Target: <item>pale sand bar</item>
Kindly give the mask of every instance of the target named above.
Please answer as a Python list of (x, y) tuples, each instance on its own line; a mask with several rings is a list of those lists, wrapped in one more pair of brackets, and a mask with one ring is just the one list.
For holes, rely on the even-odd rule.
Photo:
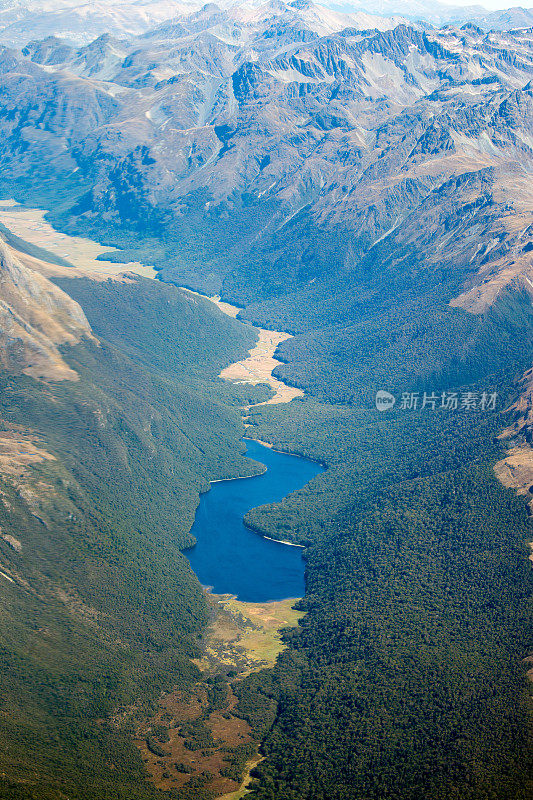
[(55, 256), (65, 259), (75, 267), (76, 271), (68, 268), (49, 264), (45, 261), (15, 251), (18, 258), (27, 261), (34, 269), (40, 266), (50, 275), (86, 274), (92, 277), (99, 275), (103, 278), (132, 272), (152, 279), (157, 274), (153, 267), (134, 262), (124, 263), (115, 263), (97, 260), (98, 256), (105, 253), (120, 252), (115, 248), (105, 246), (86, 238), (66, 235), (54, 229), (51, 224), (44, 219), (46, 212), (40, 209), (27, 209), (12, 200), (0, 200), (0, 222), (15, 235), (27, 242), (48, 251)]

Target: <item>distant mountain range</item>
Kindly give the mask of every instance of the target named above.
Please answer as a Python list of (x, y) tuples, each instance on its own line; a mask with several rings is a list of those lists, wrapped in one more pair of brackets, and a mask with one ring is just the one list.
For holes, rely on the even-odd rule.
[[(333, 266), (348, 273), (384, 238), (392, 252), (434, 253), (439, 262), (466, 260), (473, 275), (471, 288), (457, 302), (480, 308), (506, 283), (529, 270), (529, 256), (521, 255), (530, 238), (531, 181), (533, 44), (531, 30), (486, 34), (474, 25), (433, 30), (361, 14), (346, 16), (302, 0), (287, 5), (276, 0), (260, 6), (236, 5), (225, 11), (213, 5), (166, 22), (137, 39), (103, 36), (82, 48), (53, 37), (27, 45), (21, 53), (6, 48), (0, 55), (0, 87), (2, 98), (0, 157), (4, 178), (16, 181), (27, 175), (42, 186), (51, 178), (76, 185), (77, 199), (68, 214), (87, 225), (135, 228), (144, 234), (157, 229), (181, 244), (150, 254), (166, 278), (205, 291), (245, 292), (236, 263), (258, 271), (252, 291), (280, 292), (326, 279)], [(474, 212), (478, 220), (475, 236), (470, 234), (466, 221)], [(314, 243), (319, 230), (323, 245)]]
[[(251, 799), (527, 800), (531, 799), (530, 692), (525, 686), (526, 656), (531, 657), (531, 527), (525, 504), (499, 485), (493, 473), (531, 500), (533, 481), (533, 29), (529, 10), (456, 9), (436, 4), (316, 5), (309, 0), (200, 4), (161, 2), (71, 4), (51, 2), (0, 4), (0, 193), (14, 216), (23, 204), (49, 211), (47, 220), (63, 233), (88, 235), (113, 247), (101, 259), (156, 265), (159, 279), (88, 277), (64, 260), (70, 253), (45, 251), (41, 223), (28, 234), (0, 226), (0, 430), (0, 666), (6, 686), (0, 694), (0, 797), (100, 800), (208, 800), (236, 786), (253, 752), (240, 732), (247, 721), (260, 749)], [(269, 537), (306, 546), (306, 615), (299, 628), (282, 634), (287, 649), (274, 667), (240, 680), (220, 649), (221, 666), (202, 686), (195, 720), (181, 698), (202, 678), (196, 666), (212, 614), (181, 550), (193, 544), (190, 533), (199, 494), (215, 481), (259, 470), (242, 455), (243, 408), (249, 435), (328, 465), (304, 490), (250, 512), (245, 522)], [(262, 404), (268, 390), (220, 380), (221, 369), (243, 360), (256, 341), (256, 331), (242, 321), (291, 334), (276, 351), (275, 376), (304, 393), (288, 405)], [(239, 321), (177, 284), (242, 306)], [(150, 784), (141, 756), (149, 749), (163, 783)], [(384, 413), (374, 405), (378, 390), (398, 401)], [(233, 747), (218, 735), (237, 714)], [(160, 698), (160, 725), (145, 722)], [(174, 754), (178, 734), (188, 763)]]
[(371, 5), (374, 13), (383, 16), (400, 15), (412, 21), (422, 20), (437, 26), (448, 24), (459, 24), (469, 21), (474, 21), (481, 27), (485, 29), (504, 30), (531, 26), (533, 21), (533, 9), (528, 9), (521, 7), (516, 7), (489, 12), (482, 4), (475, 4), (463, 6), (436, 2), (432, 3), (425, 0), (379, 0), (371, 4), (363, 0), (349, 0), (337, 3), (333, 0), (325, 0), (324, 5), (343, 11), (352, 11), (356, 9), (369, 9)]
[[(71, 0), (3, 0), (0, 4), (0, 42), (9, 45), (21, 46), (31, 40), (38, 40), (54, 35), (78, 44), (86, 44), (105, 33), (119, 37), (140, 35), (168, 20), (186, 17), (205, 6), (200, 0), (99, 0), (93, 3), (76, 3)], [(344, 24), (371, 25), (376, 16), (423, 22), (430, 25), (457, 24), (472, 21), (484, 29), (506, 30), (533, 26), (533, 10), (519, 7), (490, 13), (480, 5), (456, 6), (412, 0), (381, 0), (373, 4), (365, 0), (324, 0), (323, 6), (338, 14), (346, 15)], [(265, 14), (272, 4), (261, 0), (222, 0), (216, 5), (230, 14)], [(215, 4), (208, 4), (207, 9)]]

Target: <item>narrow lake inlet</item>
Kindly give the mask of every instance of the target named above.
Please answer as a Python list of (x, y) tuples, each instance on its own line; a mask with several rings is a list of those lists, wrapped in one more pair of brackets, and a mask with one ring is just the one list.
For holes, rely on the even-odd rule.
[(215, 594), (234, 594), (239, 600), (250, 602), (263, 602), (304, 596), (304, 566), (301, 548), (264, 538), (247, 528), (243, 522), (244, 515), (251, 509), (264, 504), (279, 501), (292, 492), (301, 488), (324, 469), (319, 464), (299, 457), (278, 452), (254, 440), (246, 440), (247, 455), (268, 467), (263, 474), (248, 478), (213, 483), (210, 490), (201, 497), (191, 532), (198, 543), (186, 552), (192, 568), (203, 585), (211, 587)]

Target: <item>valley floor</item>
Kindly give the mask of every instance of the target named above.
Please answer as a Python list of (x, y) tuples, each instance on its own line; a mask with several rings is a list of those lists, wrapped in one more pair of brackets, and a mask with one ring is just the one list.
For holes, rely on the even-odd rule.
[[(157, 274), (153, 267), (134, 262), (116, 264), (98, 260), (98, 255), (117, 252), (115, 248), (105, 246), (86, 238), (64, 234), (57, 230), (45, 219), (46, 210), (25, 207), (12, 200), (0, 200), (0, 226), (5, 226), (4, 236), (8, 233), (7, 242), (16, 252), (17, 257), (30, 267), (50, 276), (60, 276), (69, 277), (83, 275), (102, 280), (128, 272), (132, 272), (153, 279)], [(51, 264), (49, 259), (51, 255), (58, 263)]]
[[(295, 599), (262, 603), (241, 602), (229, 595), (206, 594), (212, 616), (202, 646), (202, 657), (195, 661), (204, 678), (187, 691), (176, 689), (161, 696), (156, 713), (135, 726), (135, 741), (150, 779), (156, 788), (166, 790), (186, 785), (232, 798), (243, 797), (250, 770), (260, 760), (249, 724), (232, 713), (238, 700), (229, 685), (224, 684), (223, 695), (213, 706), (211, 682), (222, 672), (233, 674), (233, 683), (260, 669), (273, 666), (284, 646), (280, 634), (280, 629), (296, 626), (303, 613), (293, 609)], [(128, 272), (154, 278), (154, 270), (139, 263), (115, 264), (98, 260), (98, 255), (114, 251), (86, 238), (68, 236), (55, 230), (44, 218), (46, 211), (21, 207), (14, 201), (1, 201), (0, 206), (0, 222), (7, 245), (16, 257), (27, 267), (51, 278), (88, 278), (92, 281), (129, 281)], [(223, 369), (220, 376), (233, 384), (267, 385), (273, 394), (265, 403), (278, 404), (303, 396), (303, 392), (276, 379), (271, 373), (281, 363), (273, 357), (278, 345), (289, 338), (290, 334), (255, 328), (258, 340), (247, 356)], [(0, 459), (0, 472), (4, 475), (16, 474), (19, 481), (27, 467), (51, 456), (34, 445), (32, 439), (22, 440), (15, 430), (2, 433), (4, 444)], [(209, 298), (227, 316), (236, 318), (240, 309), (216, 298)], [(132, 707), (124, 718), (117, 716), (117, 724), (139, 714), (139, 709)], [(168, 732), (160, 743), (153, 735), (153, 730), (163, 729)], [(235, 764), (228, 775), (228, 754)], [(237, 778), (244, 768), (244, 778), (240, 788)], [(262, 403), (242, 406), (244, 412)], [(4, 578), (11, 581), (10, 575), (2, 572)], [(195, 734), (202, 745), (194, 743)]]
[[(334, 464), (319, 492), (308, 491), (250, 514), (251, 525), (263, 533), (287, 532), (292, 544), (308, 546), (311, 599), (303, 625), (292, 601), (260, 604), (241, 603), (230, 596), (209, 595), (209, 614), (193, 665), (201, 671), (185, 686), (164, 686), (152, 708), (131, 706), (130, 730), (154, 787), (216, 793), (234, 800), (247, 791), (239, 782), (244, 770), (258, 761), (258, 739), (270, 737), (259, 772), (299, 798), (295, 768), (330, 769), (329, 785), (336, 785), (342, 761), (344, 787), (365, 786), (376, 754), (373, 741), (384, 742), (383, 765), (394, 770), (397, 759), (389, 732), (394, 731), (417, 780), (424, 774), (412, 757), (417, 745), (410, 731), (429, 741), (428, 720), (433, 719), (428, 758), (447, 751), (450, 737), (479, 743), (480, 755), (471, 770), (482, 798), (496, 785), (506, 785), (506, 799), (527, 796), (520, 763), (524, 758), (529, 702), (519, 672), (528, 582), (522, 545), (529, 534), (522, 505), (498, 486), (491, 471), (499, 451), (497, 419), (461, 417), (461, 438), (452, 415), (380, 417), (375, 411), (309, 399), (283, 406), (304, 393), (274, 378), (276, 347), (291, 340), (290, 335), (258, 328), (259, 343), (243, 347), (244, 333), (253, 338), (253, 326), (233, 322), (235, 362), (214, 373), (228, 380), (224, 390), (234, 392), (223, 444), (234, 474), (242, 474), (231, 459), (242, 427), (240, 413), (267, 442)], [(120, 284), (126, 293), (137, 281), (123, 273), (133, 266), (96, 261), (97, 254), (109, 251), (92, 242), (89, 256), (82, 255), (86, 240), (55, 233), (36, 210), (28, 212), (5, 203), (0, 215), (11, 250), (29, 266), (62, 281), (90, 277), (78, 291), (90, 308), (92, 288)], [(182, 475), (190, 515), (181, 521), (184, 547), (197, 493), (204, 490), (212, 474), (226, 475), (216, 452), (201, 479), (191, 458), (209, 447), (223, 402), (220, 398), (213, 421), (199, 448), (203, 422), (195, 385), (175, 413), (189, 471)], [(138, 441), (146, 442), (152, 458), (161, 446), (157, 427), (167, 410), (145, 408), (131, 436), (133, 457), (122, 440), (112, 442), (120, 459), (125, 451), (128, 468), (139, 456)], [(157, 361), (168, 329), (157, 320), (166, 298), (154, 309), (136, 295), (134, 313), (143, 322), (143, 313), (153, 314), (149, 360)], [(361, 748), (357, 759), (348, 758), (339, 722), (352, 698), (359, 698), (349, 722), (355, 729), (348, 747)], [(286, 626), (297, 628), (298, 647), (286, 649), (279, 631)], [(240, 309), (214, 298), (225, 326)], [(199, 366), (204, 340), (197, 336), (186, 368)], [(101, 438), (114, 431), (96, 405), (96, 431)], [(274, 710), (278, 688), (293, 694), (279, 717)], [(267, 384), (273, 396), (257, 403), (247, 390)], [(338, 750), (319, 759), (321, 741), (329, 732)], [(407, 685), (423, 699), (415, 709), (402, 704)], [(122, 298), (127, 348), (131, 347), (128, 297)], [(461, 750), (454, 765), (468, 782), (470, 766)], [(80, 372), (93, 370), (92, 353), (80, 357)], [(206, 307), (206, 297), (189, 298), (195, 314)], [(182, 302), (186, 293), (148, 281), (144, 284), (175, 293)], [(487, 762), (508, 747), (507, 761)], [(114, 334), (112, 318), (102, 320), (103, 329)], [(508, 763), (515, 783), (504, 783)], [(124, 357), (121, 352), (112, 362), (111, 374)], [(257, 671), (276, 664), (276, 668), (257, 677)], [(37, 455), (26, 446), (23, 460)], [(338, 596), (328, 595), (328, 587), (337, 585)], [(516, 744), (504, 733), (508, 729), (516, 733)], [(265, 691), (262, 679), (278, 684)], [(521, 696), (520, 709), (509, 700)], [(405, 458), (409, 443), (414, 459)], [(321, 718), (319, 733), (311, 724)], [(307, 744), (317, 735), (313, 752)], [(114, 309), (114, 297), (103, 299)], [(222, 343), (212, 336), (211, 348)], [(464, 670), (472, 677), (465, 686)], [(167, 405), (176, 386), (165, 396)], [(167, 361), (161, 368), (166, 381)]]

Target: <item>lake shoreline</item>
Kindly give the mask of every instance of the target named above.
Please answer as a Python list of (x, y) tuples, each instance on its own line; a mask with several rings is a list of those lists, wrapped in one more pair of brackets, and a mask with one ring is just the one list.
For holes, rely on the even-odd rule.
[(280, 449), (275, 447), (272, 443), (245, 435), (241, 438), (248, 441), (255, 441), (273, 451), (285, 455), (290, 455), (318, 465), (325, 471), (329, 468), (329, 465), (324, 461), (307, 456), (298, 452)]
[[(319, 465), (325, 472), (326, 466), (318, 461), (298, 454), (274, 448), (273, 444), (249, 437), (243, 437), (243, 441), (248, 441), (255, 442), (273, 452), (282, 455), (290, 456)], [(306, 545), (279, 539), (265, 534), (259, 529), (249, 524), (243, 518), (243, 525), (252, 532), (263, 539), (287, 546), (300, 548), (305, 550), (308, 546)], [(219, 484), (227, 482), (242, 480), (249, 480), (263, 476), (269, 470), (266, 465), (264, 470), (254, 475), (240, 476), (226, 478), (209, 481), (209, 487), (204, 491), (200, 492), (200, 496), (207, 494), (211, 488), (211, 484)], [(196, 546), (197, 542), (196, 539), (194, 543), (184, 549), (183, 553)], [(202, 585), (210, 592), (214, 587)]]
[(246, 524), (246, 514), (253, 509), (282, 501), (286, 496), (302, 488), (322, 471), (322, 466), (299, 456), (274, 450), (253, 439), (246, 439), (247, 455), (256, 462), (265, 464), (267, 468), (262, 474), (251, 476), (261, 479), (240, 485), (235, 479), (219, 480), (202, 496), (190, 533), (197, 543), (184, 551), (201, 585), (211, 587), (214, 594), (234, 594), (240, 601), (264, 603), (294, 597), (302, 597), (305, 593), (305, 563), (303, 555), (307, 545), (272, 535), (272, 531), (263, 531)]

